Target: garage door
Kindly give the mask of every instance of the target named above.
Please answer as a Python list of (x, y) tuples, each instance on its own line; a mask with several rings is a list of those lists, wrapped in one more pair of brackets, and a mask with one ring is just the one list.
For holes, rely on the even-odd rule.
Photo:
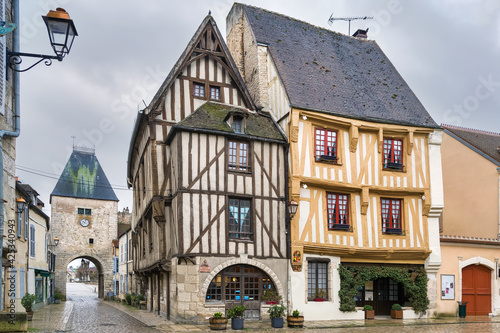
[(488, 315), (491, 311), (491, 270), (485, 266), (479, 265), (466, 266), (462, 271), (462, 301), (468, 302), (466, 314), (472, 316)]

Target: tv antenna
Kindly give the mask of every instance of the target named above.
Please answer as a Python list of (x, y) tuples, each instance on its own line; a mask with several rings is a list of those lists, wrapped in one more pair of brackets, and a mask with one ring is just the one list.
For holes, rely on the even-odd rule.
[(328, 24), (331, 26), (333, 23), (333, 21), (338, 20), (348, 21), (349, 23), (349, 30), (348, 34), (350, 35), (350, 27), (351, 21), (356, 20), (366, 20), (373, 19), (373, 17), (371, 16), (352, 17), (341, 17), (343, 18), (337, 17), (333, 17), (333, 12), (328, 20)]

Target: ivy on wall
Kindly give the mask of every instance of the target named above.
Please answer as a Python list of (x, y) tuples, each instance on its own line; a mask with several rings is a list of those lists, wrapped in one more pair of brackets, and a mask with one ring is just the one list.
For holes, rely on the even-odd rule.
[(412, 269), (396, 267), (365, 266), (347, 267), (339, 264), (339, 271), (341, 283), (339, 292), (340, 302), (340, 311), (349, 312), (355, 311), (356, 304), (355, 299), (359, 288), (363, 288), (367, 281), (372, 281), (381, 278), (389, 278), (403, 285), (405, 293), (412, 304), (414, 311), (423, 316), (428, 308), (429, 302), (427, 295), (428, 278), (424, 267)]

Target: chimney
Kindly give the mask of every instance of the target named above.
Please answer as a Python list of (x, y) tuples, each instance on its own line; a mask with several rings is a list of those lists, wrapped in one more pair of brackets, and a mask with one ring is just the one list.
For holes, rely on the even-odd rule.
[(362, 38), (366, 39), (367, 37), (367, 33), (369, 29), (368, 27), (366, 30), (358, 29), (353, 35), (353, 37)]

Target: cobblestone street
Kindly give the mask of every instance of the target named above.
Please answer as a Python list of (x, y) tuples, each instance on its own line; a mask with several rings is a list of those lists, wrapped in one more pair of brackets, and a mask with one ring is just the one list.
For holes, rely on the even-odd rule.
[[(115, 302), (106, 302), (98, 299), (93, 286), (73, 283), (67, 285), (67, 301), (60, 304), (52, 304), (40, 310), (36, 311), (33, 320), (29, 325), (30, 331), (51, 333), (62, 332), (101, 332), (105, 333), (120, 332), (209, 332), (208, 322), (204, 325), (187, 325), (175, 324), (152, 313)], [(305, 328), (298, 332), (335, 333), (384, 333), (396, 331), (400, 333), (415, 332), (434, 332), (438, 333), (465, 332), (500, 332), (500, 318), (483, 316), (462, 318), (450, 317), (437, 319), (403, 320), (395, 320), (387, 318), (380, 318), (368, 321), (363, 320), (305, 321)], [(256, 332), (272, 331), (277, 332), (292, 331), (292, 329), (272, 329), (269, 320), (263, 321), (245, 321), (245, 330)], [(231, 331), (229, 322), (227, 331)]]

